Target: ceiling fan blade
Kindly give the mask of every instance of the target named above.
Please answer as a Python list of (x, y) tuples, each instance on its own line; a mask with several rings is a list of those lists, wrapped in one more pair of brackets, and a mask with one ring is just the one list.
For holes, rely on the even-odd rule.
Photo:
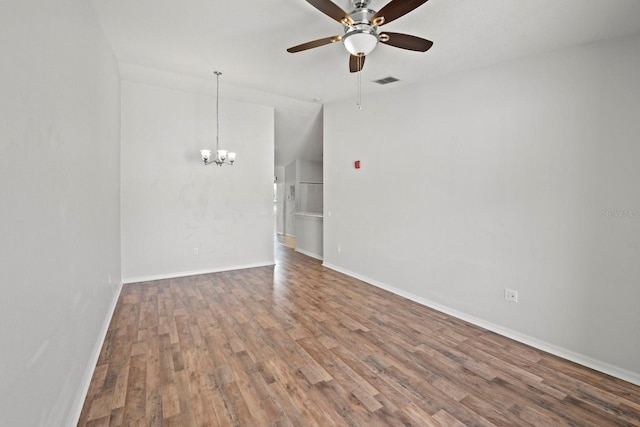
[(320, 39), (308, 42), (295, 46), (288, 48), (287, 51), (291, 53), (294, 53), (314, 48), (333, 43), (341, 40), (341, 36), (337, 35), (338, 36), (333, 36)]
[(379, 40), (381, 43), (400, 48), (415, 51), (424, 52), (431, 48), (434, 42), (418, 37), (401, 33), (387, 32), (379, 34)]
[(364, 65), (365, 59), (365, 55), (360, 55), (358, 56), (354, 55), (350, 55), (349, 62), (349, 66), (351, 74), (352, 73), (358, 72), (362, 70)]
[(353, 21), (349, 14), (337, 5), (330, 0), (307, 0), (307, 2), (328, 16), (337, 21), (342, 23), (346, 23), (353, 24)]
[(371, 19), (372, 22), (381, 17), (384, 18), (383, 22), (377, 25), (384, 25), (410, 12), (428, 1), (426, 0), (392, 0), (376, 13)]

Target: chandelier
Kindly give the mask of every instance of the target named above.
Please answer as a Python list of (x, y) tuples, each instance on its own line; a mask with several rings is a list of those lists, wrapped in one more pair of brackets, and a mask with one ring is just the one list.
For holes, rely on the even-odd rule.
[(207, 149), (200, 150), (203, 161), (205, 165), (215, 164), (221, 166), (224, 164), (233, 165), (236, 157), (236, 153), (219, 148), (219, 77), (222, 73), (218, 71), (214, 71), (216, 78), (216, 146), (215, 157), (212, 159), (212, 151)]

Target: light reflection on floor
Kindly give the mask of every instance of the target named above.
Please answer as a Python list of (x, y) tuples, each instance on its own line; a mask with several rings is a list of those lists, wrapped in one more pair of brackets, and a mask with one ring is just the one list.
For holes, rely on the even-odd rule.
[(309, 262), (315, 263), (320, 261), (295, 251), (296, 238), (279, 234), (274, 234), (274, 254), (275, 266), (273, 270), (273, 278), (272, 287), (273, 291), (271, 303), (275, 306), (278, 306), (284, 310), (291, 306), (292, 300), (296, 298), (296, 288), (300, 284), (300, 280), (306, 277), (304, 270), (304, 265)]
[(280, 234), (276, 234), (274, 239), (276, 242), (281, 244), (292, 249), (295, 249), (296, 245), (296, 238), (294, 237), (284, 235)]

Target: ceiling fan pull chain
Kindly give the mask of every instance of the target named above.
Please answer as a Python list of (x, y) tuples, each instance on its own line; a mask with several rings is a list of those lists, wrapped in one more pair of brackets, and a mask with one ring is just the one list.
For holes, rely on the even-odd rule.
[(357, 82), (357, 105), (360, 110), (362, 110), (362, 76), (361, 78), (362, 70), (362, 66), (361, 62), (363, 57), (361, 54), (358, 58), (358, 60), (360, 63), (358, 69), (359, 67)]

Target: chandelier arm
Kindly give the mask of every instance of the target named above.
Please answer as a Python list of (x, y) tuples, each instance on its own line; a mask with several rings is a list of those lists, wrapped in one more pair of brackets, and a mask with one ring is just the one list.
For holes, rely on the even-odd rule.
[(210, 165), (215, 164), (219, 166), (221, 166), (224, 164), (229, 165), (233, 165), (234, 163), (235, 162), (228, 161), (224, 161), (217, 159), (213, 159), (215, 160), (204, 160), (204, 165)]

